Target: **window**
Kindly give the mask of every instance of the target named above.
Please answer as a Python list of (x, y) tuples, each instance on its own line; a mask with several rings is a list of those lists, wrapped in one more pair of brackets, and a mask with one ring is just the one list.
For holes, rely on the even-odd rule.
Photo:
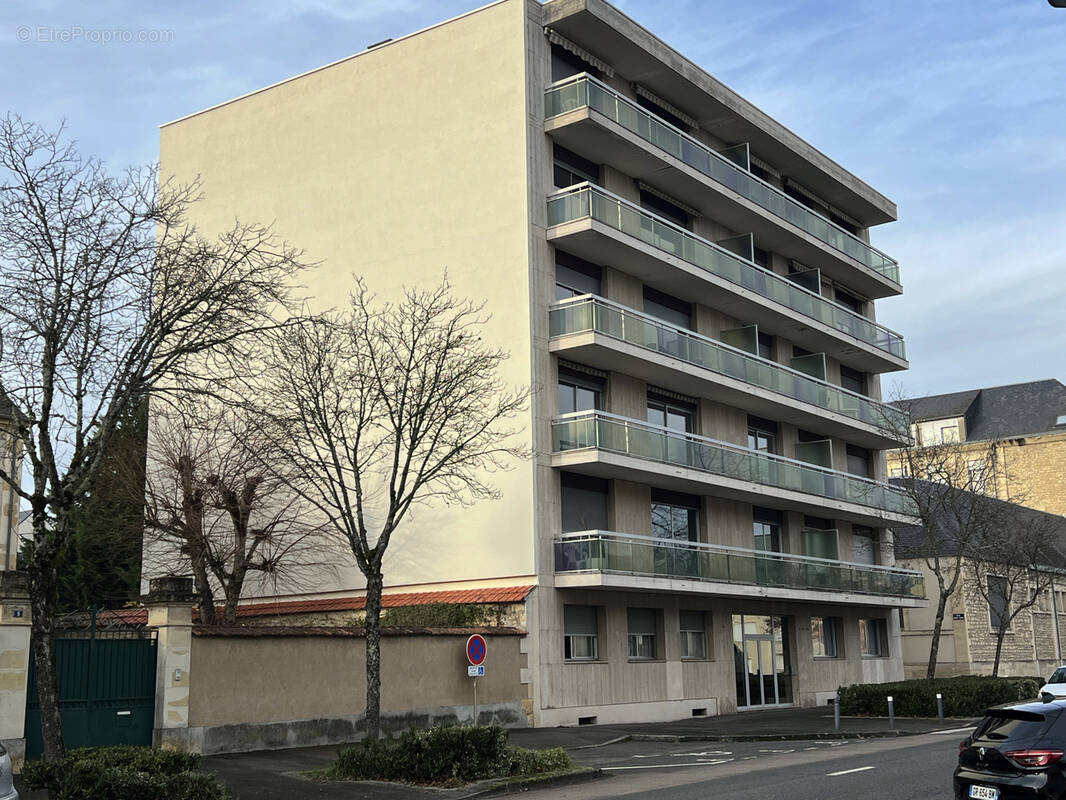
[(640, 205), (643, 209), (666, 219), (686, 229), (690, 226), (690, 217), (687, 211), (672, 203), (646, 190), (640, 190)]
[(691, 611), (681, 610), (679, 614), (681, 646), (681, 659), (707, 659), (706, 617), (703, 611)]
[(841, 381), (841, 387), (850, 391), (862, 394), (866, 394), (865, 385), (865, 377), (863, 373), (845, 366), (841, 365), (840, 369)]
[(649, 423), (680, 432), (693, 432), (695, 408), (690, 404), (651, 393), (649, 393), (647, 401), (647, 419)]
[(635, 660), (652, 660), (657, 658), (657, 609), (645, 608), (627, 608), (628, 630), (628, 658)]
[(687, 131), (689, 127), (688, 123), (676, 115), (643, 95), (638, 95), (636, 99), (638, 103), (641, 107), (669, 123), (675, 127), (683, 131)]
[(1009, 628), (1008, 611), (1008, 582), (1006, 577), (990, 575), (987, 578), (987, 592), (989, 607), (990, 626), (993, 631)]
[(558, 391), (559, 414), (563, 414), (594, 410), (602, 408), (602, 398), (604, 387), (604, 381), (594, 376), (561, 367), (559, 368)]
[(657, 489), (652, 489), (651, 500), (651, 514), (653, 535), (657, 538), (685, 541), (698, 541), (698, 511), (700, 504), (700, 497)]
[(560, 474), (561, 492), (561, 531), (565, 533), (592, 530), (606, 530), (608, 526), (608, 486), (606, 480), (565, 472)]
[(888, 655), (887, 638), (887, 625), (884, 618), (859, 619), (860, 649), (861, 655), (867, 657), (884, 657)]
[(863, 301), (850, 293), (839, 288), (834, 288), (834, 298), (837, 303), (844, 306), (856, 313), (861, 315), (862, 311)]
[(754, 450), (769, 453), (776, 453), (777, 422), (750, 415), (748, 419), (748, 448)]
[(645, 313), (684, 329), (691, 329), (691, 304), (648, 287), (644, 287), (643, 294), (643, 303)]
[(953, 424), (940, 427), (939, 434), (939, 440), (943, 443), (949, 443), (960, 442), (958, 423), (953, 423)]
[(761, 551), (772, 552), (781, 552), (781, 540), (780, 536), (782, 517), (781, 512), (771, 509), (756, 507), (753, 510), (753, 524), (754, 548)]
[(843, 622), (841, 617), (811, 617), (812, 653), (814, 658), (839, 658), (842, 654), (841, 642), (842, 638)]
[(986, 462), (982, 459), (977, 460), (969, 460), (967, 463), (967, 472), (968, 488), (974, 492), (984, 492), (986, 488)]
[(599, 165), (572, 152), (556, 144), (553, 148), (554, 171), (553, 175), (555, 188), (562, 189), (585, 182), (599, 183)]
[(759, 332), (757, 338), (757, 353), (760, 357), (768, 360), (772, 360), (773, 346), (773, 337), (765, 333)]
[(1055, 590), (1055, 610), (1059, 613), (1066, 613), (1066, 591), (1060, 590)]
[(854, 525), (852, 531), (852, 561), (861, 564), (877, 564), (878, 534), (875, 529), (867, 527)]
[(599, 266), (570, 255), (561, 251), (556, 251), (556, 299), (561, 300), (580, 295), (589, 294), (601, 295), (601, 271)]
[(552, 82), (556, 82), (583, 72), (587, 72), (599, 78), (599, 70), (587, 63), (583, 59), (555, 44), (551, 44), (551, 60)]
[(889, 468), (889, 476), (892, 478), (898, 478), (907, 477), (909, 474), (909, 468), (905, 465), (898, 466), (894, 466)]
[(870, 459), (869, 450), (848, 444), (846, 447), (846, 454), (847, 470), (850, 474), (865, 477), (870, 477)]
[(573, 605), (564, 605), (564, 658), (569, 661), (598, 661), (598, 610), (596, 606)]

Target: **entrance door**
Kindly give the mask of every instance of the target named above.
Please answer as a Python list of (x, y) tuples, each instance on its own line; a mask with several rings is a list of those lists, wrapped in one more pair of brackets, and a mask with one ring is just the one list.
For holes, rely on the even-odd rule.
[(745, 708), (790, 705), (792, 701), (791, 672), (788, 647), (787, 618), (757, 615), (733, 615), (734, 647), (738, 708)]

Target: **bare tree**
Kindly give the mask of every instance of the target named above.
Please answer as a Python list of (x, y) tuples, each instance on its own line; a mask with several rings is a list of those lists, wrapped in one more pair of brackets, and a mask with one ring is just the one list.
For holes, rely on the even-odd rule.
[(260, 395), (274, 414), (273, 438), (278, 451), (292, 464), (306, 496), (346, 540), (366, 581), (367, 737), (377, 739), (380, 729), (380, 625), (384, 554), (412, 505), (438, 502), (464, 505), (499, 494), (489, 482), (492, 473), (526, 452), (512, 442), (516, 432), (506, 426), (525, 406), (528, 390), (506, 386), (497, 373), (507, 354), (481, 340), (481, 307), (452, 297), (446, 279), (439, 287), (425, 291), (407, 290), (401, 302), (377, 304), (359, 280), (348, 309), (281, 333), (272, 354), (269, 385)]
[(1063, 557), (1057, 546), (1064, 526), (1060, 518), (1001, 501), (993, 501), (996, 507), (989, 512), (989, 532), (975, 543), (967, 563), (965, 590), (989, 609), (990, 627), (996, 635), (996, 647), (992, 675), (998, 675), (1005, 636), (1018, 616), (1035, 605), (1042, 594), (1050, 588), (1055, 578), (1053, 570), (1063, 567)]
[[(56, 758), (64, 749), (56, 681), (53, 621), (57, 595), (57, 567), (72, 530), (72, 512), (93, 486), (116, 426), (139, 393), (161, 393), (208, 374), (219, 376), (249, 363), (246, 347), (277, 326), (274, 315), (290, 304), (289, 283), (301, 267), (297, 253), (276, 243), (269, 229), (239, 224), (210, 241), (189, 224), (185, 215), (199, 188), (157, 183), (155, 168), (133, 169), (114, 177), (98, 162), (81, 156), (60, 131), (51, 133), (11, 115), (0, 121), (0, 388), (13, 403), (29, 469), (27, 480), (16, 489), (32, 511), (33, 537), (28, 552), (34, 658), (38, 677), (45, 755)], [(12, 478), (0, 465), (0, 480)]]
[[(243, 411), (202, 396), (156, 412), (144, 489), (145, 503), (146, 553), (153, 570), (192, 571), (197, 589), (200, 619), (203, 624), (235, 624), (240, 597), (253, 576), (260, 584), (297, 589), (309, 578), (336, 572), (339, 553), (334, 532), (293, 487), (294, 478), (274, 454), (259, 422)], [(216, 589), (222, 595), (222, 618), (218, 618)]]
[(965, 561), (972, 553), (975, 545), (990, 529), (991, 520), (990, 511), (996, 501), (980, 491), (986, 487), (983, 482), (996, 468), (996, 451), (993, 443), (963, 443), (955, 440), (922, 442), (911, 436), (908, 401), (900, 400), (894, 404), (907, 412), (906, 416), (890, 420), (899, 440), (908, 442), (890, 456), (890, 465), (896, 458), (903, 476), (892, 480), (914, 503), (921, 524), (915, 528), (899, 527), (895, 529), (897, 559), (920, 559), (936, 580), (936, 608), (925, 677), (935, 678), (941, 636), (949, 602), (962, 585)]

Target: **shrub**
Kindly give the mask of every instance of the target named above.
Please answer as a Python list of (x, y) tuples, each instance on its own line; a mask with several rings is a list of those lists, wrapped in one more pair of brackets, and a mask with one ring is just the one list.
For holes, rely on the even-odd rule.
[(30, 761), (23, 766), (22, 779), (31, 790), (47, 789), (52, 800), (81, 800), (86, 797), (100, 800), (223, 800), (231, 795), (214, 776), (193, 771), (199, 763), (199, 756), (144, 747), (116, 746), (73, 749), (62, 759)]
[(447, 726), (407, 732), (394, 741), (367, 742), (341, 750), (334, 765), (323, 774), (326, 778), (344, 780), (383, 780), (422, 783), (466, 782), (491, 777), (534, 774), (572, 768), (569, 757), (559, 748), (542, 751), (533, 751), (507, 746), (507, 732), (499, 726)]
[(937, 716), (936, 694), (941, 692), (945, 716), (958, 717), (982, 716), (987, 708), (1000, 704), (1035, 699), (1044, 680), (1040, 678), (996, 678), (980, 676), (960, 676), (951, 678), (917, 679), (887, 684), (857, 684), (840, 688), (841, 712), (845, 714), (883, 716), (887, 714), (887, 696), (893, 696), (895, 714), (899, 716)]

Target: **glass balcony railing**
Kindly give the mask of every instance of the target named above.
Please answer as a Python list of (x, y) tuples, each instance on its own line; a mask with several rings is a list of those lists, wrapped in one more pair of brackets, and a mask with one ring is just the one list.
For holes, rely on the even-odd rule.
[(590, 183), (582, 183), (548, 196), (548, 225), (553, 226), (585, 218), (589, 218), (641, 240), (655, 248), (818, 321), (901, 359), (906, 359), (904, 340), (900, 335), (850, 310), (800, 286), (731, 252)]
[(925, 597), (924, 581), (921, 573), (908, 570), (829, 560), (811, 557), (600, 531), (567, 534), (554, 542), (555, 573), (599, 572), (734, 584), (921, 599)]
[(579, 75), (548, 88), (545, 95), (546, 117), (550, 118), (583, 107), (590, 107), (650, 143), (833, 248), (847, 255), (895, 282), (900, 283), (899, 265), (896, 261), (859, 238), (751, 173), (736, 163), (646, 110), (589, 75)]
[(720, 476), (851, 503), (895, 514), (914, 516), (917, 509), (907, 495), (887, 484), (802, 462), (691, 434), (680, 432), (600, 411), (587, 411), (564, 415), (553, 420), (553, 448), (556, 453), (593, 448), (661, 463), (681, 466)]
[(593, 331), (778, 393), (792, 400), (796, 400), (870, 424), (890, 435), (907, 435), (909, 424), (908, 415), (900, 410), (693, 332), (672, 326), (641, 313), (593, 295), (585, 295), (554, 303), (549, 312), (550, 336), (554, 338), (571, 334)]

